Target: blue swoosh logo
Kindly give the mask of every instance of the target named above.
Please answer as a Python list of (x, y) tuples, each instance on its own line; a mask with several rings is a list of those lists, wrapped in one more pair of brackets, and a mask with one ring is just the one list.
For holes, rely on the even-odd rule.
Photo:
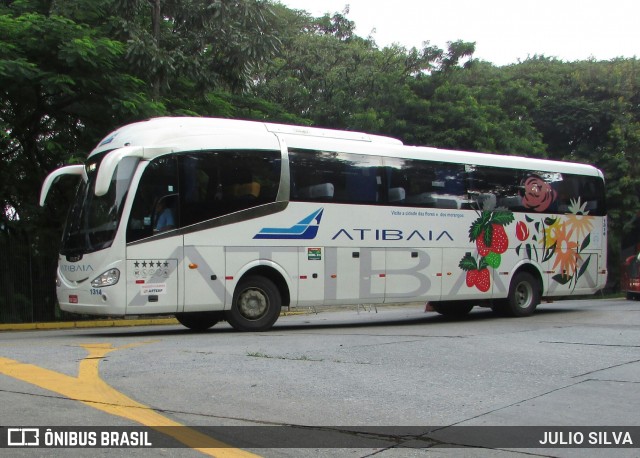
[(284, 228), (272, 228), (268, 227), (262, 229), (252, 238), (257, 239), (314, 239), (316, 236), (318, 231), (321, 218), (323, 213), (323, 209), (318, 209), (292, 226)]

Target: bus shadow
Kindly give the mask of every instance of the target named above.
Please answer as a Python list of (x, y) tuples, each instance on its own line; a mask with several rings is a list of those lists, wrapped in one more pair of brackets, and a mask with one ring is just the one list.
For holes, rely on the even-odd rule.
[[(428, 324), (461, 323), (514, 320), (525, 320), (528, 318), (522, 318), (506, 317), (498, 314), (487, 308), (478, 308), (467, 315), (459, 317), (454, 317), (441, 315), (434, 312), (428, 312), (421, 316), (405, 317), (399, 317), (362, 322), (342, 320), (340, 322), (332, 323), (309, 322), (303, 323), (276, 323), (273, 329), (267, 332), (282, 330), (330, 329), (343, 328), (360, 328), (389, 326), (398, 327), (413, 325)], [(546, 315), (550, 316), (570, 312), (578, 312), (578, 310), (567, 308), (556, 308), (554, 309), (544, 309), (536, 311), (533, 317), (541, 315)]]
[[(256, 333), (237, 332), (225, 323), (221, 323), (207, 330), (198, 332), (190, 330), (180, 324), (149, 327), (119, 328), (105, 332), (90, 332), (82, 335), (82, 337), (151, 337), (220, 334), (227, 334), (240, 337), (250, 334), (262, 334), (266, 335), (282, 332), (309, 330), (354, 329), (388, 327), (398, 327), (427, 324), (465, 323), (512, 320), (526, 320), (530, 318), (517, 318), (501, 316), (486, 308), (477, 308), (467, 315), (460, 317), (451, 317), (440, 315), (434, 312), (408, 317), (393, 317), (364, 321), (356, 321), (356, 317), (351, 322), (347, 317), (341, 318), (335, 322), (321, 322), (323, 312), (308, 315), (308, 321), (291, 323), (279, 321), (269, 330)], [(555, 306), (551, 308), (542, 308), (536, 311), (532, 318), (539, 316), (552, 316), (567, 313), (576, 313), (581, 311), (572, 308)]]

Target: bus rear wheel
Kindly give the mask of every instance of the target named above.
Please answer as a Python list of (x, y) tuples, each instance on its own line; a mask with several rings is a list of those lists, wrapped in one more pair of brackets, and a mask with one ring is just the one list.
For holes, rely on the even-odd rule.
[(240, 331), (265, 331), (272, 327), (279, 316), (281, 308), (281, 296), (280, 292), (274, 283), (270, 280), (263, 277), (255, 276), (246, 278), (239, 283), (235, 290), (231, 309), (226, 313), (226, 319), (233, 328)]
[(223, 312), (217, 312), (197, 312), (179, 313), (175, 314), (176, 319), (184, 326), (193, 331), (200, 332), (209, 329), (223, 319)]
[(508, 296), (506, 301), (500, 309), (510, 316), (517, 317), (523, 317), (532, 315), (540, 302), (541, 298), (541, 290), (539, 281), (532, 275), (526, 272), (519, 272), (514, 276), (510, 285)]

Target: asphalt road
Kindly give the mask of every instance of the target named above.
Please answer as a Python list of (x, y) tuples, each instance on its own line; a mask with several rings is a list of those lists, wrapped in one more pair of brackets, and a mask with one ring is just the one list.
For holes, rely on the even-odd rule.
[[(281, 317), (271, 331), (262, 333), (236, 333), (224, 322), (203, 333), (192, 333), (178, 325), (0, 332), (0, 415), (5, 431), (0, 430), (0, 444), (16, 443), (16, 428), (38, 425), (40, 446), (49, 427), (48, 444), (67, 444), (72, 440), (100, 442), (102, 431), (115, 431), (114, 445), (143, 442), (141, 448), (4, 448), (8, 456), (248, 456), (245, 451), (266, 457), (343, 456), (356, 457), (453, 456), (640, 456), (640, 301), (586, 299), (542, 304), (534, 316), (527, 318), (498, 318), (489, 309), (476, 309), (461, 321), (445, 318), (416, 305), (320, 310)], [(551, 431), (562, 429), (560, 447), (531, 447)], [(586, 445), (592, 437), (598, 448), (577, 448)], [(611, 448), (611, 441), (624, 442), (625, 448)]]

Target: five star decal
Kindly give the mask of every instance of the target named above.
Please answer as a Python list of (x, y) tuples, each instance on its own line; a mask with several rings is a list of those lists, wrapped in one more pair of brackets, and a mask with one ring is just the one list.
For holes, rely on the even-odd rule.
[(135, 261), (134, 263), (134, 267), (137, 268), (143, 267), (142, 268), (150, 267), (150, 268), (154, 267), (154, 266), (158, 268), (162, 266), (163, 267), (168, 267), (169, 265), (168, 261), (151, 260), (149, 261)]
[(175, 260), (173, 263), (169, 260), (145, 259), (141, 260), (136, 260), (132, 261), (134, 277), (138, 279), (165, 278), (169, 278), (169, 273), (175, 266)]

